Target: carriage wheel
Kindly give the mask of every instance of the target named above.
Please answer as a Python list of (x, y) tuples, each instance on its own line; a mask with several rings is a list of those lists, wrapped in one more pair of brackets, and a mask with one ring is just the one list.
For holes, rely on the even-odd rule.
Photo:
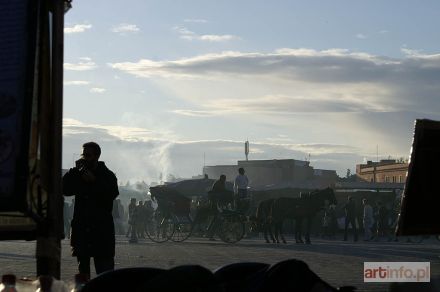
[(173, 235), (175, 227), (173, 219), (169, 216), (165, 216), (157, 209), (152, 216), (152, 218), (148, 221), (146, 229), (148, 237), (153, 241), (159, 243), (165, 242), (169, 240)]
[(240, 216), (235, 215), (233, 216), (224, 216), (222, 217), (222, 221), (219, 227), (218, 234), (221, 240), (227, 243), (235, 243), (239, 241), (243, 238), (245, 230), (245, 225), (243, 221)]
[(174, 219), (174, 232), (171, 238), (170, 239), (174, 242), (181, 242), (185, 240), (191, 235), (193, 228), (193, 223), (190, 217), (188, 215), (186, 216), (175, 216)]

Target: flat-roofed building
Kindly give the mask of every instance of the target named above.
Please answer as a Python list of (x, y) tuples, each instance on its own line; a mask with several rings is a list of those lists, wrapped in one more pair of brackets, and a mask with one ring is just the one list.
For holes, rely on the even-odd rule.
[(212, 166), (204, 166), (203, 169), (203, 175), (208, 176), (208, 178), (213, 179), (218, 179), (222, 174), (226, 176), (226, 180), (229, 181), (233, 181), (237, 175), (238, 173), (238, 168), (240, 168), (236, 165), (216, 165)]
[(388, 159), (389, 160), (381, 160), (378, 162), (369, 161), (365, 164), (358, 164), (356, 167), (356, 175), (359, 180), (367, 182), (380, 183), (405, 183), (406, 179), (406, 175), (408, 168), (408, 163), (403, 161), (392, 160)]
[(228, 181), (233, 181), (238, 174), (238, 168), (243, 167), (250, 181), (250, 187), (257, 188), (267, 186), (287, 186), (292, 187), (307, 186), (319, 188), (323, 186), (327, 186), (337, 181), (338, 177), (335, 170), (316, 170), (311, 166), (309, 161), (305, 161), (292, 159), (274, 159), (270, 160), (239, 160), (236, 165), (227, 165), (205, 166), (202, 172), (210, 178), (218, 178), (221, 174), (225, 174)]

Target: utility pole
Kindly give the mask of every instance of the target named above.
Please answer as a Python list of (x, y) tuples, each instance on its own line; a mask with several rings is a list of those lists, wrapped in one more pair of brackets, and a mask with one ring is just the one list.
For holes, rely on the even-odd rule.
[(378, 149), (378, 143), (376, 146), (376, 161), (379, 162), (378, 153), (379, 152)]

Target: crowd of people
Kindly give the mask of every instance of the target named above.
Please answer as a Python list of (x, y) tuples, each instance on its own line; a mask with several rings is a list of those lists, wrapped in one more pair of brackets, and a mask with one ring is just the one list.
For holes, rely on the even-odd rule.
[(344, 214), (344, 217), (337, 217), (338, 213), (335, 205), (330, 205), (326, 207), (323, 215), (322, 222), (323, 231), (322, 236), (332, 238), (336, 236), (338, 230), (343, 228), (344, 232), (343, 240), (347, 242), (350, 229), (353, 236), (353, 241), (359, 241), (359, 231), (362, 230), (364, 234), (363, 239), (365, 241), (378, 241), (382, 239), (387, 239), (388, 241), (397, 240), (392, 231), (396, 226), (398, 211), (380, 200), (372, 202), (366, 198), (362, 198), (362, 206), (357, 206), (353, 197), (349, 196), (346, 203), (342, 206)]
[[(153, 213), (154, 209), (150, 200), (138, 200), (135, 198), (131, 198), (130, 202), (125, 208), (120, 199), (114, 200), (113, 205), (112, 213), (115, 230), (115, 235), (126, 235), (126, 237), (134, 237), (134, 235), (138, 238), (146, 238), (146, 225), (148, 220)], [(64, 232), (66, 238), (70, 239), (71, 223), (73, 216), (75, 201), (73, 198), (70, 202), (66, 201), (64, 203)]]
[[(367, 199), (362, 199), (362, 205), (357, 206), (354, 199), (351, 195), (342, 207), (344, 217), (340, 217), (340, 210), (338, 210), (336, 205), (328, 205), (323, 212), (321, 233), (323, 237), (330, 238), (335, 238), (340, 230), (343, 230), (343, 240), (347, 242), (350, 230), (354, 241), (359, 241), (359, 232), (363, 230), (363, 240), (366, 241), (386, 239), (390, 241), (397, 239), (393, 235), (392, 229), (394, 229), (397, 218), (397, 212), (388, 205), (381, 201), (371, 202)], [(133, 242), (137, 242), (137, 238), (146, 238), (146, 225), (154, 210), (152, 201), (148, 200), (138, 200), (132, 197), (130, 201), (125, 207), (119, 199), (114, 200), (113, 205), (112, 213), (116, 235), (124, 235), (129, 238)], [(223, 208), (226, 206), (232, 207), (230, 196), (234, 193), (227, 191), (225, 185), (226, 177), (222, 174), (219, 179), (213, 185), (209, 194), (209, 205), (211, 209)], [(249, 200), (247, 190), (248, 179), (244, 173), (244, 169), (240, 168), (239, 173), (235, 179), (234, 184), (234, 192), (241, 200), (232, 200), (237, 206), (232, 206), (239, 209), (245, 208), (244, 204), (249, 204)], [(70, 238), (70, 228), (75, 202), (73, 198), (70, 203), (65, 201), (64, 206), (64, 229), (66, 237)], [(215, 224), (215, 212), (211, 216), (208, 231), (209, 237), (213, 239)]]
[[(129, 237), (131, 243), (137, 242), (137, 238), (146, 238), (147, 231), (146, 230), (148, 222), (153, 214), (154, 210), (152, 205), (152, 201), (148, 200), (143, 201), (141, 200), (137, 201), (136, 198), (131, 198), (130, 202), (127, 208), (127, 212), (126, 223), (127, 221), (126, 237)], [(121, 230), (120, 234), (124, 234), (126, 230)]]

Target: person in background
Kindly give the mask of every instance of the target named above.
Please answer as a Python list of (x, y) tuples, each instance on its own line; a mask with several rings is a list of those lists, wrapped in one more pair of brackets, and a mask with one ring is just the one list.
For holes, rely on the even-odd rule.
[(377, 204), (377, 212), (376, 233), (376, 240), (379, 241), (381, 237), (386, 237), (387, 235), (388, 224), (389, 212), (386, 206), (380, 201), (378, 201)]
[(350, 224), (351, 224), (353, 232), (353, 240), (356, 242), (358, 239), (357, 226), (356, 227), (357, 222), (356, 217), (356, 205), (354, 200), (353, 197), (349, 196), (347, 202), (344, 207), (345, 213), (345, 222), (344, 237), (344, 241), (347, 241), (348, 237), (348, 228)]
[(326, 208), (324, 218), (325, 228), (325, 232), (324, 234), (330, 238), (333, 238), (336, 233), (337, 229), (337, 225), (336, 210), (335, 211), (336, 206), (333, 204), (331, 204)]
[(144, 205), (144, 203), (141, 199), (140, 201), (139, 199), (138, 204), (136, 207), (137, 218), (138, 222), (137, 221), (136, 227), (137, 237), (140, 238), (145, 238), (146, 222), (145, 210)]
[(209, 225), (207, 229), (207, 234), (210, 240), (214, 240), (214, 236), (218, 225), (218, 217), (219, 209), (223, 204), (223, 200), (222, 196), (226, 195), (226, 177), (223, 173), (219, 178), (219, 179), (215, 181), (211, 189), (208, 193), (208, 197), (210, 205), (210, 217), (212, 217)]
[(246, 204), (248, 204), (249, 197), (248, 196), (248, 190), (249, 180), (247, 176), (246, 177), (244, 168), (239, 168), (238, 171), (239, 173), (236, 177), (234, 181), (234, 188), (233, 186), (235, 197), (236, 195), (236, 206), (237, 210), (241, 211), (245, 211), (246, 207)]
[(128, 208), (128, 226), (127, 230), (126, 237), (130, 237), (130, 234), (132, 234), (132, 231), (134, 223), (134, 214), (136, 206), (136, 198), (131, 198), (130, 202), (127, 208)]
[(71, 211), (69, 203), (65, 201), (64, 203), (63, 212), (64, 233), (64, 234), (66, 238), (70, 238), (70, 233), (71, 215)]
[(154, 208), (151, 200), (147, 200), (145, 201), (144, 202), (144, 209), (145, 215), (144, 215), (146, 219), (144, 220), (146, 220), (145, 224), (145, 228), (146, 228), (146, 224), (148, 224), (148, 221), (151, 220), (152, 217), (154, 213)]
[(120, 199), (118, 199), (113, 202), (113, 215), (115, 227), (115, 231), (117, 235), (122, 235), (124, 234), (123, 219), (124, 214), (123, 213), (123, 209), (121, 209), (122, 206), (120, 202)]
[(130, 237), (129, 243), (136, 243), (138, 242), (138, 238), (137, 233), (139, 221), (139, 214), (138, 209), (136, 203), (137, 202), (136, 198), (131, 198), (131, 199), (130, 203), (128, 207), (129, 213), (129, 221), (128, 219), (129, 227), (127, 233), (127, 237)]
[(371, 230), (373, 226), (374, 220), (373, 213), (373, 209), (366, 198), (365, 197), (362, 201), (364, 206), (363, 217), (364, 237), (364, 241), (370, 241), (372, 238), (372, 232)]
[(125, 233), (125, 226), (126, 216), (125, 212), (124, 207), (120, 199), (117, 199), (118, 206), (118, 210), (120, 217), (119, 223), (120, 225), (120, 235), (124, 235)]
[(236, 177), (234, 181), (234, 193), (240, 198), (247, 198), (248, 194), (247, 195), (247, 190), (249, 182), (248, 178), (245, 174), (245, 172), (244, 168), (239, 168), (238, 170), (239, 174)]

